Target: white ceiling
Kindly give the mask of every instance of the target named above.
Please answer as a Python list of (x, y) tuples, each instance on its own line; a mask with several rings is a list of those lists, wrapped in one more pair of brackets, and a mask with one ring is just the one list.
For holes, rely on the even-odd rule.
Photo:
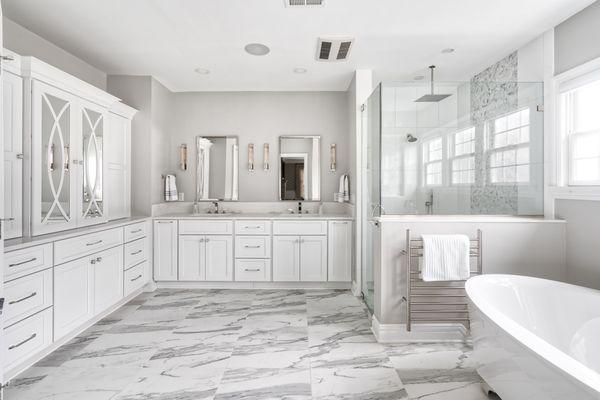
[[(109, 74), (152, 75), (173, 91), (267, 91), (346, 90), (355, 69), (373, 69), (378, 80), (406, 80), (418, 75), (427, 75), (427, 66), (434, 63), (438, 66), (437, 77), (442, 80), (463, 80), (521, 46), (594, 1), (590, 0), (326, 0), (324, 7), (295, 9), (284, 7), (284, 0), (2, 0), (4, 15)], [(320, 35), (342, 35), (356, 37), (348, 61), (328, 63), (315, 61), (317, 40)], [(244, 45), (254, 42), (263, 43), (271, 47), (271, 53), (261, 58), (244, 53)], [(295, 67), (308, 68), (307, 74), (293, 74)], [(211, 70), (208, 76), (194, 72), (197, 67)], [(456, 48), (454, 54), (440, 54), (441, 49)]]

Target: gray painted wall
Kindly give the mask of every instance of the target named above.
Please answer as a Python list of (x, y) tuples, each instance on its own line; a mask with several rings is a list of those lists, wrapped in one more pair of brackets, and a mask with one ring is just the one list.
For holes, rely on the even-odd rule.
[(164, 201), (164, 184), (162, 179), (162, 175), (176, 172), (176, 165), (170, 169), (170, 156), (177, 154), (177, 148), (170, 149), (171, 142), (169, 136), (171, 134), (173, 94), (157, 80), (152, 77), (151, 86), (151, 154), (151, 163), (150, 196), (152, 205)]
[(596, 1), (591, 5), (558, 25), (555, 29), (555, 73), (558, 74), (575, 67), (600, 56), (600, 45), (598, 41), (600, 37), (600, 2)]
[[(343, 92), (241, 92), (213, 93), (196, 92), (191, 93), (176, 93), (172, 95), (171, 124), (167, 134), (170, 138), (170, 146), (162, 149), (170, 154), (170, 169), (177, 172), (178, 190), (185, 193), (186, 200), (192, 200), (195, 189), (195, 137), (199, 135), (206, 136), (238, 136), (240, 148), (239, 201), (278, 201), (278, 144), (280, 135), (321, 135), (321, 200), (333, 202), (333, 192), (337, 192), (340, 174), (350, 169), (349, 147), (350, 137), (347, 113), (347, 94)], [(185, 142), (189, 148), (189, 166), (187, 171), (178, 170), (178, 146)], [(335, 173), (329, 172), (329, 146), (332, 142), (338, 145), (338, 167)], [(247, 171), (247, 147), (250, 142), (255, 144), (255, 172)], [(263, 143), (270, 143), (270, 171), (263, 171), (262, 166)]]
[(572, 283), (593, 288), (600, 289), (600, 247), (597, 240), (600, 236), (600, 202), (596, 201), (572, 200), (557, 200), (555, 208), (556, 217), (567, 220), (566, 240), (567, 280)]
[(91, 84), (105, 90), (107, 86), (107, 75), (102, 71), (89, 64), (41, 37), (12, 21), (3, 17), (3, 23), (4, 47), (17, 53), (24, 56), (33, 56), (42, 60)]

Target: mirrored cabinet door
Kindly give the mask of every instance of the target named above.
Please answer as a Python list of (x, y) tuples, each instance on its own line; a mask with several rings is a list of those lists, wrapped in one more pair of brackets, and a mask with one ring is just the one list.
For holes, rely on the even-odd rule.
[(105, 220), (103, 188), (103, 152), (105, 121), (105, 110), (97, 107), (92, 104), (82, 103), (79, 111), (79, 115), (81, 126), (81, 141), (80, 148), (81, 154), (78, 189), (80, 198), (79, 217), (79, 225), (85, 225), (91, 223), (97, 223), (101, 220)]
[(76, 223), (74, 196), (74, 166), (72, 157), (75, 122), (74, 116), (75, 98), (71, 95), (54, 87), (34, 80), (32, 95), (32, 187), (31, 191), (32, 205), (32, 233), (36, 235), (74, 227)]

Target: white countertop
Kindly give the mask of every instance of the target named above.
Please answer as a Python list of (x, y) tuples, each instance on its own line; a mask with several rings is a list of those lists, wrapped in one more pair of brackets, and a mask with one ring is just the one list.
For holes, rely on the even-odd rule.
[(353, 216), (346, 214), (298, 214), (276, 213), (237, 213), (215, 214), (201, 214), (195, 215), (183, 213), (177, 214), (169, 214), (152, 217), (155, 219), (224, 219), (238, 220), (257, 219), (282, 220), (297, 220), (304, 219), (313, 220), (317, 219), (336, 220), (352, 220)]
[(151, 219), (151, 217), (141, 216), (143, 217), (132, 217), (116, 220), (101, 224), (85, 227), (72, 229), (60, 232), (31, 237), (26, 237), (10, 239), (4, 241), (4, 248), (5, 252), (12, 251), (47, 243), (79, 236), (86, 234), (93, 233), (114, 228), (120, 227)]

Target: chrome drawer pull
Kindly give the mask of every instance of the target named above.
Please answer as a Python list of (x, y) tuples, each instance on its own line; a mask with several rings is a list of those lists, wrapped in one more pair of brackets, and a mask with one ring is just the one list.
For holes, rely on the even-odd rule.
[(16, 263), (10, 264), (9, 263), (9, 268), (12, 267), (20, 266), (21, 265), (36, 261), (37, 259), (37, 257), (35, 257), (28, 260)]
[(14, 345), (9, 346), (8, 349), (11, 350), (17, 348), (30, 341), (34, 339), (37, 335), (38, 334), (34, 333), (28, 338)]
[(259, 229), (262, 227), (260, 226), (244, 226), (245, 229)]
[(258, 269), (250, 269), (246, 268), (245, 271), (248, 272), (258, 272), (261, 270), (257, 268)]
[(130, 255), (136, 255), (142, 252), (143, 250), (140, 249), (140, 250), (130, 253)]
[(144, 275), (141, 274), (136, 277), (129, 280), (132, 282), (135, 281), (139, 279)]
[(138, 233), (142, 231), (142, 229), (138, 229), (130, 232), (131, 234)]
[(37, 294), (37, 292), (34, 292), (29, 295), (17, 300), (11, 301), (10, 300), (9, 305), (11, 305), (16, 304), (31, 298), (36, 296)]
[(243, 247), (248, 248), (260, 248), (263, 246), (259, 245), (246, 245)]
[(98, 240), (98, 241), (90, 243), (87, 243), (86, 246), (91, 246), (95, 245), (100, 244), (104, 241), (102, 240)]
[(157, 223), (162, 224), (171, 224), (174, 222), (172, 221), (157, 221)]
[(96, 260), (96, 262), (101, 262), (102, 261), (102, 257), (97, 257)]

